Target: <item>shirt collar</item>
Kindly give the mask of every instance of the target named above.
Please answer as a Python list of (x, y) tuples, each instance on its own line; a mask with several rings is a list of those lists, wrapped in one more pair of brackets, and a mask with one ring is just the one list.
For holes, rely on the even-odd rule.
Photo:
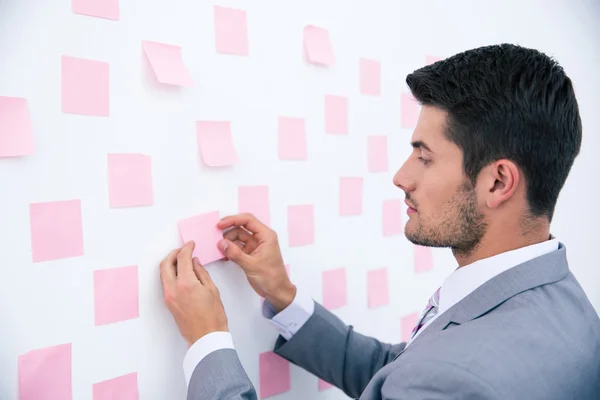
[(506, 252), (487, 258), (483, 259), (457, 269), (449, 276), (446, 279), (441, 287), (438, 313), (444, 312), (463, 299), (484, 283), (507, 270), (528, 261), (558, 249), (559, 245), (558, 240), (554, 236), (550, 236), (549, 240)]

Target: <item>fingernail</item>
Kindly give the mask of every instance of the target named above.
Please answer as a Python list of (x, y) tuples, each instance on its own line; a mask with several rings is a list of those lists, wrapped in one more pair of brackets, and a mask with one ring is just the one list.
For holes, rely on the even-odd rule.
[(219, 242), (219, 246), (222, 252), (226, 251), (226, 250), (228, 246), (227, 242), (225, 240), (222, 240)]

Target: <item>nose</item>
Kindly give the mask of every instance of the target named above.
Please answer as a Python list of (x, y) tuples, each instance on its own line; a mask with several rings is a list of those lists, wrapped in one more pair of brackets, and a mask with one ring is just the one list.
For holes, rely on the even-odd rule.
[(393, 184), (397, 187), (401, 189), (406, 193), (413, 191), (415, 187), (415, 182), (409, 173), (408, 162), (410, 160), (406, 160), (405, 162), (396, 173), (393, 178)]

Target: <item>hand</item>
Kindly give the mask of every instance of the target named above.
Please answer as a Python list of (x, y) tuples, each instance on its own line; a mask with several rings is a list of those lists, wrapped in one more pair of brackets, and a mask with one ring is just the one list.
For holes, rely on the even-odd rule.
[(233, 228), (224, 234), (224, 238), (218, 245), (222, 253), (230, 260), (238, 264), (244, 271), (250, 284), (257, 293), (264, 298), (279, 312), (288, 306), (294, 300), (296, 293), (296, 287), (289, 280), (282, 257), (276, 232), (266, 226), (253, 216), (249, 214), (242, 214), (223, 218), (216, 226), (222, 230)]
[(227, 319), (218, 289), (212, 281), (208, 273), (199, 262), (197, 258), (192, 259), (192, 254), (195, 246), (194, 242), (188, 242), (183, 248), (172, 251), (160, 264), (160, 273), (164, 294), (164, 301), (174, 318), (181, 334), (189, 346), (193, 344), (199, 339), (209, 333), (219, 331), (228, 331)]

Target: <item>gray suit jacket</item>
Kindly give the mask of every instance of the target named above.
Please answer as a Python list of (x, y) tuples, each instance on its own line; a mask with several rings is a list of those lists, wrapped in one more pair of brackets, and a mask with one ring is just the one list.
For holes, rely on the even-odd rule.
[[(369, 399), (494, 399), (503, 400), (600, 399), (600, 320), (576, 279), (569, 270), (564, 245), (560, 244), (559, 249), (508, 270), (487, 282), (437, 318), (405, 350), (406, 344), (389, 345), (359, 334), (317, 303), (314, 314), (289, 342), (279, 336), (274, 352), (336, 386), (352, 398)], [(234, 350), (218, 350), (208, 355), (195, 369), (189, 388), (188, 400), (221, 399), (255, 400), (258, 396), (242, 367)]]

